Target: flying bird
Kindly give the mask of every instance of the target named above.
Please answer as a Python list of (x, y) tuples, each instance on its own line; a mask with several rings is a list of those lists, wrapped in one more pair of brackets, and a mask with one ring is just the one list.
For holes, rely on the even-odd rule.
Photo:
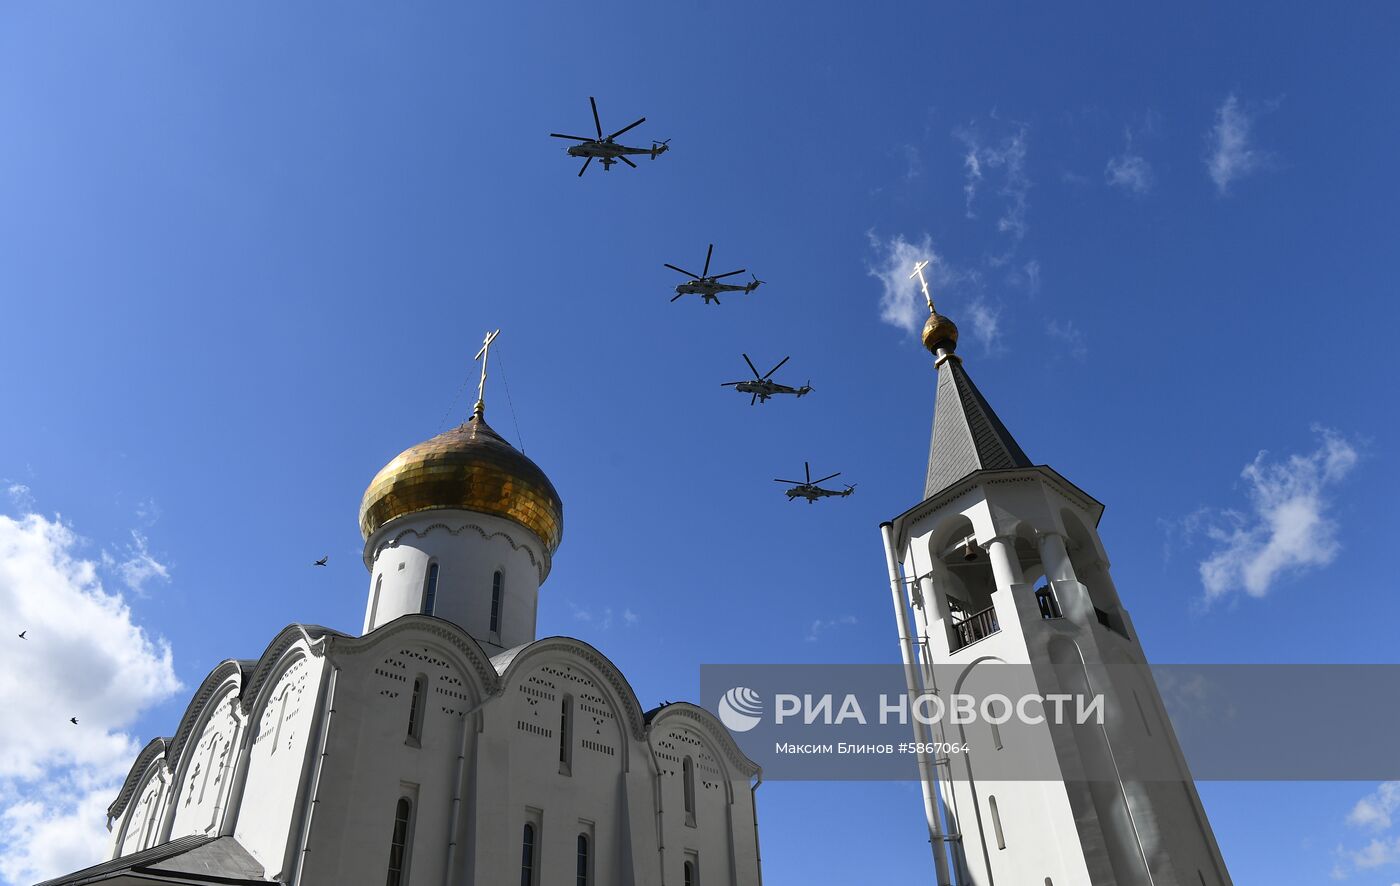
[(18, 635), (19, 639), (26, 639), (27, 630), (21, 631)]
[(72, 717), (71, 719), (70, 717), (70, 722), (74, 725), (78, 725), (78, 720), (76, 717)]
[(314, 566), (321, 567), (327, 566), (328, 560), (328, 555), (327, 555), (314, 562)]

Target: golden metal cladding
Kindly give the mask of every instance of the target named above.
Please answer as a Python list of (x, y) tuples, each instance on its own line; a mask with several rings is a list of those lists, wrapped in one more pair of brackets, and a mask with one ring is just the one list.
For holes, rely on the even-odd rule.
[(549, 479), (539, 467), (505, 441), (477, 415), (466, 423), (404, 451), (379, 471), (366, 490), (361, 506), (360, 527), (365, 538), (396, 517), (433, 509), (459, 509), (496, 515), (519, 523), (540, 536), (552, 556), (562, 540), (562, 502)]
[(947, 342), (950, 350), (955, 349), (958, 338), (958, 329), (952, 320), (935, 312), (930, 314), (922, 333), (922, 340), (926, 348), (933, 352), (940, 343)]

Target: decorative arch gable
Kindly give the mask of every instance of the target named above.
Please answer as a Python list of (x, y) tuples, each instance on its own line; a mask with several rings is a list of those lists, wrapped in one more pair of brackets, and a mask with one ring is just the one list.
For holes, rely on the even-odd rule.
[(657, 746), (668, 729), (674, 727), (684, 727), (701, 741), (715, 760), (724, 762), (728, 767), (727, 776), (737, 775), (749, 780), (761, 772), (759, 765), (746, 757), (728, 732), (713, 714), (698, 706), (684, 701), (664, 706), (651, 714), (647, 724), (647, 739)]
[(265, 700), (259, 697), (267, 691), (269, 678), (283, 669), (282, 657), (299, 641), (305, 640), (308, 652), (320, 656), (332, 640), (349, 636), (323, 626), (294, 623), (282, 629), (264, 651), (244, 683), (244, 689), (241, 697), (244, 713), (249, 714)]
[(338, 640), (336, 646), (337, 653), (348, 655), (378, 654), (397, 652), (406, 644), (416, 641), (425, 641), (445, 656), (466, 679), (471, 701), (478, 702), (499, 692), (501, 680), (490, 660), (475, 639), (451, 622), (440, 618), (418, 614), (409, 614), (399, 617), (361, 637)]
[(147, 744), (138, 755), (132, 765), (116, 799), (109, 806), (107, 812), (109, 821), (120, 817), (138, 790), (146, 784), (153, 763), (159, 761), (164, 766), (164, 758), (171, 738), (156, 738)]
[(624, 732), (637, 741), (646, 741), (646, 728), (643, 713), (632, 688), (619, 669), (599, 651), (583, 641), (567, 637), (551, 637), (536, 641), (521, 648), (509, 659), (501, 676), (503, 689), (517, 683), (536, 666), (546, 664), (551, 660), (577, 667), (592, 678), (598, 688), (605, 693), (603, 700), (626, 725)]
[(172, 770), (178, 770), (182, 762), (184, 750), (198, 726), (207, 718), (207, 709), (212, 703), (216, 704), (232, 692), (236, 694), (242, 687), (245, 670), (251, 663), (228, 659), (215, 666), (201, 683), (187, 707), (171, 740), (167, 755)]

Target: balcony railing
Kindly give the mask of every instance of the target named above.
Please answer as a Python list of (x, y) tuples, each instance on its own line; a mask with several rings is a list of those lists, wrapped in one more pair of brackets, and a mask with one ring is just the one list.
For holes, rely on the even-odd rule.
[(958, 650), (999, 632), (999, 625), (993, 605), (980, 611), (972, 614), (962, 621), (953, 624), (953, 640), (952, 651)]

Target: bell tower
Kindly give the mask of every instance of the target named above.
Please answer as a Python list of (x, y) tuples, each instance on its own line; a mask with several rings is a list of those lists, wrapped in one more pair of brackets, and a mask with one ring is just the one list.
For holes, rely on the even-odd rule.
[[(922, 502), (881, 526), (906, 676), (911, 694), (976, 693), (987, 667), (1014, 665), (1040, 696), (1065, 693), (1104, 697), (1104, 722), (1090, 728), (1053, 725), (998, 734), (994, 743), (972, 741), (970, 754), (920, 758), (926, 812), (939, 886), (1089, 886), (1230, 886), (1229, 876), (1137, 638), (1138, 634), (1111, 578), (1109, 559), (1096, 530), (1104, 506), (1051, 468), (1031, 461), (972, 381), (957, 351), (958, 327), (932, 308), (922, 339), (933, 356), (937, 377), (933, 428)], [(1041, 761), (1058, 780), (987, 780), (987, 756), (1013, 751)], [(1167, 776), (1135, 782), (1120, 774), (1137, 752), (1169, 761)], [(940, 738), (916, 724), (916, 742)]]

